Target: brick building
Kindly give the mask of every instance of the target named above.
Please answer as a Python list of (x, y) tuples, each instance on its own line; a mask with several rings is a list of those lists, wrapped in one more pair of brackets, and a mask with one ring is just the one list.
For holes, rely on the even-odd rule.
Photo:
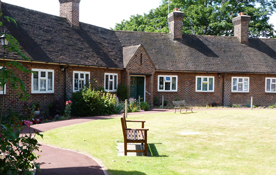
[[(141, 97), (153, 106), (154, 97), (160, 99), (162, 94), (169, 103), (177, 98), (188, 101), (191, 105), (204, 105), (215, 102), (221, 105), (240, 104), (247, 104), (253, 95), (255, 104), (270, 105), (276, 103), (276, 39), (254, 39), (248, 38), (248, 25), (251, 17), (241, 14), (233, 19), (235, 37), (213, 36), (182, 35), (182, 20), (185, 14), (177, 10), (168, 15), (170, 33), (156, 33), (115, 31), (79, 22), (79, 6), (80, 0), (60, 0), (60, 17), (46, 14), (1, 2), (1, 6), (4, 15), (11, 16), (17, 21), (17, 25), (5, 22), (4, 27), (7, 32), (15, 37), (19, 42), (23, 52), (31, 59), (30, 63), (25, 61), (13, 53), (4, 53), (3, 48), (0, 48), (0, 61), (3, 66), (6, 61), (16, 60), (37, 73), (33, 75), (29, 74), (23, 74), (15, 70), (25, 83), (30, 95), (29, 101), (38, 101), (43, 109), (52, 101), (64, 102), (66, 96), (70, 97), (72, 93), (81, 90), (88, 81), (97, 87), (103, 87), (107, 91), (116, 93), (118, 84), (125, 84), (129, 87), (131, 96), (135, 98)], [(0, 89), (7, 99), (4, 105), (8, 108), (11, 101), (19, 98), (8, 83), (4, 89)]]

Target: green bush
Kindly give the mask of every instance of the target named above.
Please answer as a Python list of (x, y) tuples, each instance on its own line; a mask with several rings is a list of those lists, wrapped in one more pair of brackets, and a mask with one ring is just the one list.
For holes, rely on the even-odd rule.
[(128, 99), (128, 87), (124, 84), (120, 84), (122, 85), (118, 85), (117, 94), (118, 97), (120, 101), (125, 101), (123, 100)]
[(167, 100), (164, 100), (164, 106), (167, 106), (168, 102)]
[(270, 105), (269, 108), (273, 109), (274, 107), (275, 109), (275, 105)]
[(75, 116), (89, 116), (93, 115), (93, 114), (92, 110), (91, 112), (88, 105), (84, 100), (82, 95), (82, 91), (79, 91), (72, 94), (72, 99), (73, 103), (71, 107), (72, 111), (72, 115)]
[(101, 115), (114, 114), (115, 112), (116, 102), (115, 95), (101, 91), (97, 91), (87, 88), (75, 93), (73, 93), (72, 98), (72, 115), (77, 116), (90, 116)]
[(142, 102), (144, 101), (140, 102), (140, 109), (146, 111), (148, 111), (150, 107), (148, 103), (146, 102)]

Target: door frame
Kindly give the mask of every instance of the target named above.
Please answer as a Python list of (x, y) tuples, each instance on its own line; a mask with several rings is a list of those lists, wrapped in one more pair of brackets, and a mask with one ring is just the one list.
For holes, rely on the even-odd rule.
[(144, 77), (144, 97), (143, 101), (146, 102), (146, 76), (144, 75), (130, 75), (130, 80), (132, 76), (133, 77)]

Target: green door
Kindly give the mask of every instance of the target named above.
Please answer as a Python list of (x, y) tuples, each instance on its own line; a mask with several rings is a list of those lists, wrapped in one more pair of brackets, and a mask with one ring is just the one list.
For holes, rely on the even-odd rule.
[(144, 77), (131, 77), (130, 93), (130, 97), (137, 99), (139, 99), (139, 95), (140, 97), (140, 101), (144, 101)]

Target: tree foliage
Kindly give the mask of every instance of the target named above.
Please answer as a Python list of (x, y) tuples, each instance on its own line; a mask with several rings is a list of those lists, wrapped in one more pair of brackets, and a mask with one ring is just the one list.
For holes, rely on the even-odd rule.
[[(181, 11), (185, 13), (185, 16), (183, 20), (183, 34), (211, 35), (228, 36), (233, 36), (233, 29), (232, 18), (238, 16), (238, 13), (243, 12), (247, 15), (251, 16), (251, 21), (249, 25), (249, 37), (267, 37), (269, 38), (274, 37), (274, 32), (273, 25), (269, 23), (270, 16), (274, 13), (276, 6), (276, 0), (172, 0), (169, 5), (170, 13), (176, 6)], [(115, 30), (134, 31), (157, 32), (168, 33), (168, 0), (163, 0), (161, 5), (155, 9), (150, 10), (148, 14), (131, 16), (129, 20), (124, 20), (120, 23), (116, 23)]]

